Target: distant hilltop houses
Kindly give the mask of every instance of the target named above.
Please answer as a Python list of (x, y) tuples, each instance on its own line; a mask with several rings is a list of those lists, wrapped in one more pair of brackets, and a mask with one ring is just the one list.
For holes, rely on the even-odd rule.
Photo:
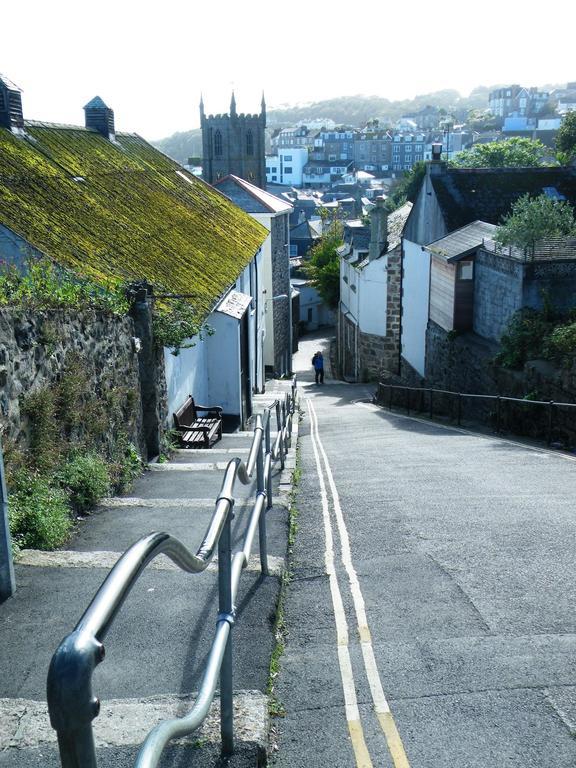
[(449, 160), (474, 144), (518, 136), (542, 141), (553, 152), (556, 134), (565, 115), (576, 108), (576, 80), (561, 88), (547, 90), (515, 84), (495, 89), (488, 94), (486, 107), (468, 114), (455, 108), (454, 112), (431, 105), (404, 114), (392, 123), (376, 119), (370, 120), (363, 125), (339, 125), (330, 119), (309, 119), (269, 130), (264, 97), (257, 114), (238, 113), (233, 94), (228, 114), (206, 115), (203, 102), (200, 106), (202, 133), (203, 158), (192, 159), (187, 167), (212, 184), (230, 172), (258, 186), (327, 190), (353, 173), (369, 174), (375, 179), (393, 179), (404, 176), (416, 163), (432, 159), (432, 144), (443, 144), (443, 160)]

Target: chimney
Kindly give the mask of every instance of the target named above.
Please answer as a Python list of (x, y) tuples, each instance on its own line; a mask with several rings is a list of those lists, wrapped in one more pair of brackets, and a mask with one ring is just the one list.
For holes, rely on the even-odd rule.
[(432, 143), (431, 147), (432, 151), (432, 158), (427, 167), (428, 175), (441, 175), (446, 169), (446, 163), (442, 159), (442, 150), (443, 148), (441, 143)]
[(385, 206), (385, 200), (383, 196), (376, 197), (375, 206), (370, 212), (371, 232), (369, 247), (369, 261), (379, 258), (386, 248), (388, 239), (387, 221), (388, 215)]
[(108, 107), (99, 96), (97, 96), (84, 106), (85, 116), (85, 125), (87, 129), (95, 130), (107, 139), (112, 141), (115, 137), (114, 114), (113, 110)]
[(16, 85), (0, 74), (0, 127), (7, 128), (15, 132), (23, 131), (24, 123), (22, 106), (21, 91)]

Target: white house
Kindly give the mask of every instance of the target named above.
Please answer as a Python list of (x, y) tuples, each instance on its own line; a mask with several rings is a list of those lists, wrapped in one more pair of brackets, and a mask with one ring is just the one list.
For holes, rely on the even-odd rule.
[[(242, 291), (254, 295), (254, 280), (262, 294), (260, 306), (264, 316), (257, 321), (263, 347), (263, 365), (257, 369), (278, 376), (291, 374), (292, 336), (292, 325), (290, 291), (290, 231), (289, 220), (293, 207), (286, 199), (275, 196), (232, 174), (216, 182), (215, 187), (267, 229), (269, 233), (261, 248), (261, 260), (256, 266), (255, 276), (251, 286), (238, 287)], [(257, 384), (258, 391), (263, 392), (264, 381), (259, 378)]]
[(400, 361), (400, 307), (401, 269), (400, 246), (402, 231), (411, 209), (411, 204), (407, 203), (392, 214), (387, 215), (384, 198), (380, 197), (370, 212), (371, 224), (369, 228), (360, 221), (347, 222), (345, 226), (345, 244), (339, 249), (340, 263), (340, 301), (338, 317), (338, 357), (340, 368), (345, 377), (355, 381), (375, 378), (384, 371), (398, 373)]
[(267, 184), (277, 184), (301, 187), (303, 182), (303, 170), (308, 161), (308, 149), (304, 147), (291, 147), (287, 148), (279, 148), (276, 155), (266, 155), (266, 178)]

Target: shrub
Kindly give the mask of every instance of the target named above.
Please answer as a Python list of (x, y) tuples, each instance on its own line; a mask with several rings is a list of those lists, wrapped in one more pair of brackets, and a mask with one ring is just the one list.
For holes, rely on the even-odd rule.
[(97, 501), (108, 493), (110, 488), (110, 477), (107, 464), (102, 457), (94, 453), (71, 455), (57, 476), (59, 482), (68, 493), (74, 509), (78, 512), (82, 512), (95, 505)]
[(521, 368), (527, 360), (543, 357), (543, 344), (545, 339), (552, 327), (550, 322), (546, 320), (543, 313), (530, 309), (522, 309), (515, 314), (511, 320), (505, 333), (501, 339), (501, 350), (496, 361), (508, 368)]
[(20, 471), (14, 479), (13, 488), (9, 495), (8, 512), (9, 522), (14, 548), (18, 550), (23, 548), (54, 549), (65, 541), (70, 531), (72, 524), (66, 492), (50, 484), (47, 478)]
[(141, 474), (143, 467), (143, 462), (134, 444), (128, 441), (125, 435), (119, 437), (115, 447), (115, 454), (113, 460), (109, 465), (111, 482), (115, 490), (120, 492), (131, 487), (133, 480)]
[(547, 346), (551, 356), (563, 358), (570, 357), (576, 355), (576, 322), (556, 327), (549, 337), (547, 342)]

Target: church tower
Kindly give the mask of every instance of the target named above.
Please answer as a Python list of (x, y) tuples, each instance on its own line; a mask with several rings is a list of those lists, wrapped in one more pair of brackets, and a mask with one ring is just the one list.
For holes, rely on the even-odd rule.
[(203, 179), (212, 184), (229, 174), (233, 174), (263, 189), (266, 189), (265, 158), (266, 105), (263, 94), (260, 114), (237, 114), (235, 93), (232, 92), (229, 114), (206, 115), (202, 96), (200, 103), (200, 111), (203, 152)]

